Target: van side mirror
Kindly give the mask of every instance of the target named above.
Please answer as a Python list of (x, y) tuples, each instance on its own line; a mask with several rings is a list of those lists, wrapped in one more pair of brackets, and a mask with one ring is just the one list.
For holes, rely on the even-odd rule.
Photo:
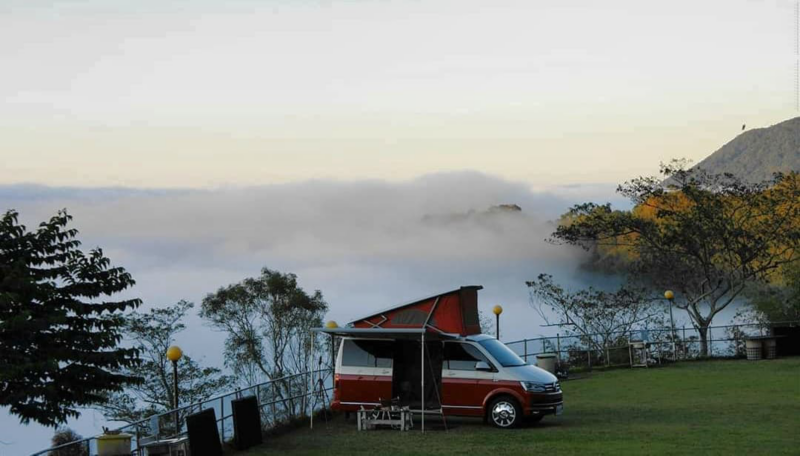
[(489, 364), (485, 362), (481, 361), (480, 361), (476, 363), (475, 368), (476, 371), (485, 371), (490, 372), (493, 370)]

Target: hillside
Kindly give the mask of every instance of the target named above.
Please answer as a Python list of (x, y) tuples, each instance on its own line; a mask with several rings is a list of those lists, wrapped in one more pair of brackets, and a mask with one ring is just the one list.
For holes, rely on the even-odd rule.
[(787, 172), (793, 170), (800, 171), (800, 116), (769, 127), (750, 130), (744, 132), (699, 163), (697, 166), (715, 173), (731, 173), (749, 182), (756, 182), (770, 179), (775, 171)]

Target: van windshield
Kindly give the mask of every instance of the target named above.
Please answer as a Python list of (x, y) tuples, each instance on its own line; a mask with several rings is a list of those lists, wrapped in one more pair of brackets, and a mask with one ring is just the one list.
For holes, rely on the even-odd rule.
[(522, 366), (526, 364), (520, 357), (505, 345), (496, 339), (486, 339), (478, 343), (490, 353), (494, 359), (504, 367), (509, 367)]

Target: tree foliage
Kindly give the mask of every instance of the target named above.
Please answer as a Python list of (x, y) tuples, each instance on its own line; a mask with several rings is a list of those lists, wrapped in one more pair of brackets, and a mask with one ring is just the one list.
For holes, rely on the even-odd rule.
[(796, 172), (785, 175), (777, 174), (772, 181), (758, 184), (745, 183), (728, 174), (720, 175), (707, 173), (700, 169), (686, 170), (678, 162), (662, 166), (662, 173), (670, 185), (657, 178), (639, 178), (620, 186), (618, 191), (634, 203), (633, 210), (612, 210), (610, 205), (583, 204), (573, 207), (568, 216), (570, 223), (559, 226), (553, 237), (557, 241), (582, 246), (588, 249), (600, 247), (624, 250), (630, 262), (629, 270), (637, 277), (661, 289), (672, 289), (677, 292), (675, 306), (686, 311), (700, 334), (702, 354), (707, 354), (707, 329), (715, 316), (737, 298), (751, 282), (769, 282), (783, 266), (797, 261), (800, 238), (800, 180)]
[(114, 267), (98, 247), (86, 253), (79, 250), (78, 231), (67, 227), (71, 217), (63, 210), (33, 231), (18, 223), (18, 212), (8, 211), (0, 219), (0, 405), (5, 406), (24, 423), (34, 421), (47, 426), (56, 426), (71, 417), (79, 416), (78, 408), (103, 402), (108, 391), (118, 391), (138, 379), (121, 371), (138, 363), (137, 349), (119, 347), (124, 319), (123, 312), (141, 304), (139, 299), (109, 300), (112, 296), (132, 286), (135, 280), (122, 268)]
[(638, 324), (663, 314), (664, 309), (652, 304), (656, 301), (642, 288), (623, 286), (612, 292), (590, 288), (574, 292), (566, 290), (554, 282), (552, 276), (540, 273), (536, 280), (526, 282), (529, 288), (531, 304), (547, 324), (556, 324), (566, 328), (569, 333), (579, 336), (581, 340), (599, 350), (610, 345), (613, 340), (621, 334), (629, 333)]
[[(176, 335), (186, 329), (183, 320), (195, 304), (185, 301), (179, 301), (176, 305), (160, 308), (154, 308), (145, 313), (134, 312), (126, 321), (125, 330), (126, 339), (132, 342), (139, 351), (142, 361), (138, 366), (133, 367), (126, 372), (130, 375), (143, 378), (143, 382), (131, 386), (122, 392), (111, 394), (107, 402), (97, 407), (108, 420), (132, 423), (174, 408), (174, 380), (172, 363), (166, 357), (167, 349), (174, 344)], [(234, 385), (232, 376), (223, 375), (220, 369), (212, 367), (203, 367), (185, 353), (178, 363), (178, 386), (179, 400), (181, 404), (195, 403), (226, 391)]]
[(796, 262), (781, 268), (779, 280), (774, 283), (757, 283), (747, 289), (745, 294), (750, 304), (751, 315), (756, 320), (763, 323), (776, 323), (794, 321), (800, 321), (800, 262)]
[(497, 324), (495, 316), (492, 314), (487, 314), (480, 310), (479, 311), (479, 322), (482, 334), (496, 336), (496, 326)]
[[(51, 447), (54, 447), (82, 440), (84, 438), (70, 428), (57, 428), (56, 431), (51, 440)], [(80, 444), (66, 446), (68, 447), (48, 452), (48, 456), (88, 456), (89, 454), (86, 445)]]
[(297, 372), (304, 372), (310, 369), (309, 358), (311, 339), (310, 329), (321, 326), (327, 307), (320, 290), (310, 295), (297, 285), (297, 276), (263, 268), (259, 277), (246, 279), (241, 282), (221, 288), (205, 297), (202, 304), (201, 316), (209, 321), (214, 327), (227, 333), (225, 350), (226, 356), (226, 365), (247, 382), (252, 383), (264, 378), (273, 379)]

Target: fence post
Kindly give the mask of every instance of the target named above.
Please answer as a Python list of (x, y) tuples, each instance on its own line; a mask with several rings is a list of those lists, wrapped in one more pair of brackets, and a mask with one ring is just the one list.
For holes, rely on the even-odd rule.
[(713, 343), (712, 328), (713, 327), (709, 326), (707, 335), (708, 339), (708, 355), (709, 357), (713, 357)]
[(588, 362), (588, 368), (591, 372), (592, 366), (592, 362), (591, 349), (589, 349), (587, 350)]
[(528, 358), (527, 360), (528, 356), (527, 339), (524, 339), (524, 359), (527, 364)]
[(272, 390), (272, 395), (270, 399), (272, 414), (273, 425), (277, 424), (278, 420), (277, 417), (275, 404), (276, 398), (274, 382), (274, 380), (269, 382)]
[(610, 366), (610, 360), (609, 349), (607, 345), (607, 343), (604, 348), (605, 348), (605, 361), (606, 367)]
[(630, 340), (629, 341), (628, 345), (629, 351), (629, 362), (631, 367), (633, 367), (633, 363), (632, 350)]
[(682, 335), (683, 345), (684, 359), (688, 359), (688, 346), (686, 338), (685, 326), (686, 325), (682, 326)]
[(304, 374), (300, 377), (303, 379), (304, 387), (304, 391), (302, 399), (302, 410), (301, 415), (305, 415), (308, 407), (309, 397), (308, 398), (309, 390), (309, 381), (306, 374)]
[[(742, 334), (741, 330), (737, 331), (733, 331), (736, 337), (736, 353), (733, 355), (738, 357), (740, 352), (739, 348), (740, 346), (742, 350), (741, 352), (744, 353), (745, 357), (747, 356), (747, 352), (744, 347), (745, 342), (740, 337)], [(740, 328), (736, 328), (737, 330)]]
[(221, 420), (221, 438), (223, 445), (225, 442), (225, 422), (224, 401), (224, 396), (220, 397)]
[(545, 353), (546, 352), (545, 343), (546, 338), (543, 337), (541, 340), (542, 342), (542, 349), (541, 353)]
[(560, 356), (561, 352), (560, 335), (561, 334), (557, 333), (557, 359), (560, 363), (561, 359)]

